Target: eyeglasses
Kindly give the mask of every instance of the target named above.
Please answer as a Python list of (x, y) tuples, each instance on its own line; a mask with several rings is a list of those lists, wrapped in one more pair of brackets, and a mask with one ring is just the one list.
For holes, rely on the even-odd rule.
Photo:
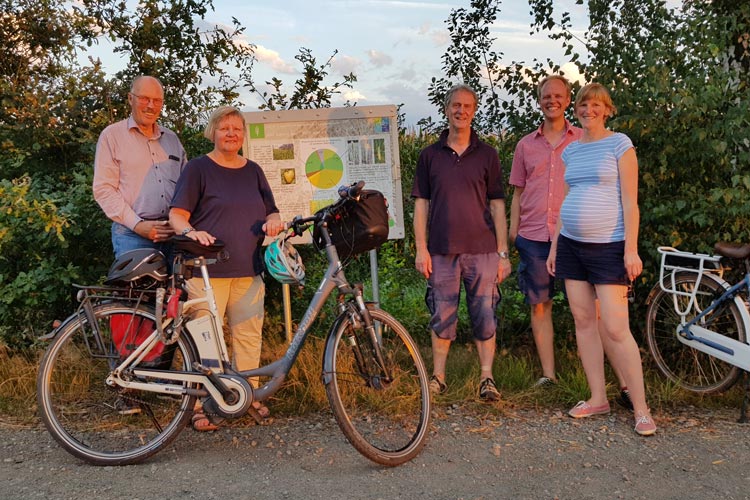
[(151, 98), (143, 96), (138, 95), (130, 92), (130, 95), (134, 96), (137, 100), (140, 105), (147, 105), (151, 102), (157, 107), (161, 107), (165, 101), (161, 98)]

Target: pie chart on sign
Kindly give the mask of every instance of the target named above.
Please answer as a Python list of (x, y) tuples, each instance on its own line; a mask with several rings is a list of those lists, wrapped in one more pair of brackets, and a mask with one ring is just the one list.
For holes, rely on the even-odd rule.
[(335, 151), (328, 149), (318, 149), (309, 155), (306, 161), (305, 168), (306, 175), (310, 183), (314, 186), (320, 189), (328, 189), (337, 185), (343, 177), (343, 163), (340, 157)]

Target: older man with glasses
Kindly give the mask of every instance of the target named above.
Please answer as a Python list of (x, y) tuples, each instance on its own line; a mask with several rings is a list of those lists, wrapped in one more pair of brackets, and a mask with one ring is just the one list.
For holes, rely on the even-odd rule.
[(105, 213), (112, 221), (112, 241), (115, 258), (130, 250), (145, 248), (155, 248), (169, 256), (169, 251), (164, 242), (174, 233), (168, 221), (169, 207), (177, 180), (186, 161), (185, 151), (176, 134), (157, 123), (164, 103), (164, 90), (158, 79), (148, 76), (139, 76), (133, 82), (128, 97), (131, 112), (130, 117), (106, 127), (99, 137), (96, 149), (93, 188), (94, 197)]

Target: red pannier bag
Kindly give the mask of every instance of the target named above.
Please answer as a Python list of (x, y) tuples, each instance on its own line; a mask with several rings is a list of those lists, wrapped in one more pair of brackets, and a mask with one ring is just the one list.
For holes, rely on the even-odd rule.
[[(122, 359), (128, 356), (149, 337), (155, 329), (155, 322), (149, 319), (129, 314), (115, 314), (110, 317), (110, 327), (113, 345)], [(153, 368), (168, 369), (171, 362), (177, 344), (167, 346), (160, 341), (144, 358), (140, 365)]]

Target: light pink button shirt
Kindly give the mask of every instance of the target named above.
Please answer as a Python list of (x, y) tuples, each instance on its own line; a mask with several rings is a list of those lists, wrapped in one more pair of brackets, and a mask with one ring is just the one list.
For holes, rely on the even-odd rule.
[(140, 220), (167, 220), (171, 201), (177, 180), (186, 161), (184, 149), (175, 133), (163, 127), (157, 125), (158, 132), (154, 138), (147, 138), (140, 130), (131, 116), (104, 129), (99, 138), (96, 149), (93, 188), (94, 197), (105, 213), (111, 220), (124, 225), (132, 230)]
[(510, 185), (525, 188), (520, 198), (520, 217), (518, 233), (524, 238), (534, 241), (550, 241), (555, 229), (560, 209), (564, 196), (564, 178), (565, 168), (561, 156), (567, 145), (579, 139), (583, 130), (572, 126), (566, 119), (566, 130), (561, 142), (553, 147), (542, 134), (542, 125), (535, 131), (522, 138), (517, 145), (514, 155), (510, 177)]

